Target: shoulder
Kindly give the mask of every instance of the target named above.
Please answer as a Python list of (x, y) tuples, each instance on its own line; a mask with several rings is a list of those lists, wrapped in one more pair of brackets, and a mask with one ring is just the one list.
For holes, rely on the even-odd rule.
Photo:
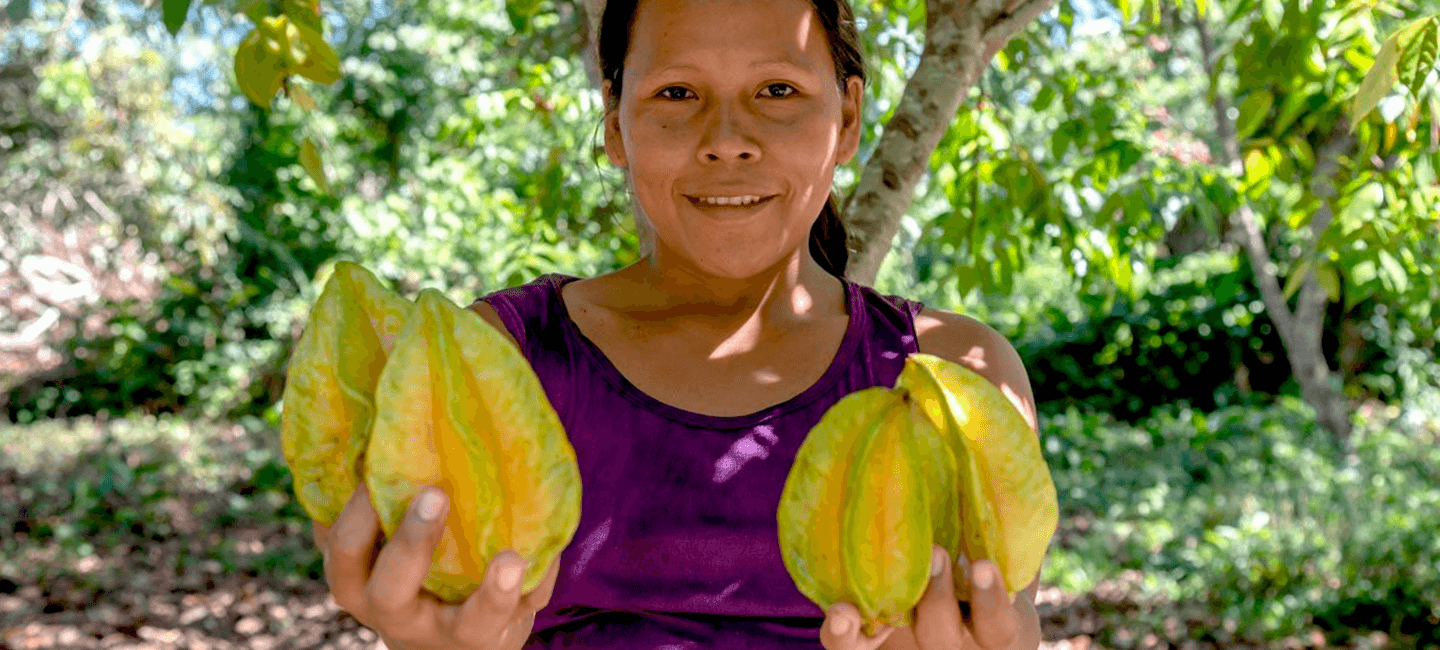
[(920, 351), (960, 364), (988, 379), (1013, 403), (1033, 429), (1037, 428), (1033, 394), (1028, 377), (1018, 353), (1010, 342), (995, 329), (972, 317), (926, 307), (915, 317), (915, 327)]
[[(523, 349), (517, 337), (506, 322), (506, 317), (523, 322), (514, 323), (516, 327), (525, 328), (530, 320), (549, 312), (554, 307), (551, 303), (555, 280), (570, 277), (559, 274), (542, 274), (523, 284), (510, 286), (494, 290), (473, 301), (467, 308), (504, 335), (509, 342), (518, 349)], [(504, 305), (507, 313), (504, 318), (496, 308), (496, 304)]]
[(517, 340), (509, 330), (495, 308), (488, 302), (484, 300), (475, 300), (467, 309), (476, 313), (488, 324), (497, 330), (514, 346), (519, 350), (519, 345)]

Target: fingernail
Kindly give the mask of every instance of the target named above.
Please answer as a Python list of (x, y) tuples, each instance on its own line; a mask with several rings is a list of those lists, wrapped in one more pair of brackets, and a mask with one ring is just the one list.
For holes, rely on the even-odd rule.
[(944, 549), (936, 545), (932, 551), (932, 558), (931, 577), (939, 576), (943, 571), (944, 565), (947, 561), (948, 555)]
[(848, 633), (850, 625), (847, 619), (838, 616), (831, 621), (831, 629), (834, 634), (841, 635)]
[(994, 582), (994, 575), (990, 569), (986, 568), (982, 568), (974, 571), (974, 583), (980, 590), (989, 589)]
[(429, 522), (433, 521), (437, 519), (444, 505), (444, 498), (434, 490), (425, 490), (417, 499), (417, 514), (422, 521)]
[(497, 578), (498, 586), (503, 590), (508, 591), (514, 589), (519, 583), (521, 579), (523, 571), (523, 565), (518, 562), (514, 562), (502, 567), (499, 571)]

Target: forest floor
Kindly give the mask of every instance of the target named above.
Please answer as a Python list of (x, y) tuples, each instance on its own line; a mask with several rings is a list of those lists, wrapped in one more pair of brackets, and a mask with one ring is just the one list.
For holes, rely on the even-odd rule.
[[(97, 552), (67, 577), (62, 575), (43, 586), (0, 579), (0, 650), (64, 648), (229, 650), (242, 648), (258, 650), (305, 649), (369, 650), (385, 648), (378, 638), (335, 605), (322, 582), (291, 576), (281, 579), (225, 574), (217, 562), (181, 573), (159, 567), (174, 566), (164, 558), (185, 553), (187, 545), (209, 543), (204, 539), (176, 537), (141, 550), (121, 548)], [(1246, 641), (1231, 633), (1235, 624), (1215, 619), (1196, 606), (1146, 604), (1135, 597), (1138, 576), (1123, 576), (1086, 594), (1065, 594), (1054, 588), (1042, 589), (1037, 600), (1043, 635), (1042, 650), (1161, 649), (1205, 650), (1345, 648), (1359, 650), (1393, 647), (1382, 633), (1359, 637), (1344, 646), (1327, 645), (1325, 636), (1318, 628), (1305, 635), (1266, 644)], [(258, 547), (260, 540), (287, 533), (283, 529), (228, 530), (224, 537), (237, 548)], [(46, 560), (40, 552), (34, 561)]]

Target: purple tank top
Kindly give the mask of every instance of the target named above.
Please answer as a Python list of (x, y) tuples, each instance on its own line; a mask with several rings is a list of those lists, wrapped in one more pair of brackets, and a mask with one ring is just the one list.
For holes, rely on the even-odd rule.
[(825, 613), (800, 592), (786, 570), (779, 551), (776, 515), (781, 491), (801, 442), (829, 407), (849, 393), (869, 387), (894, 385), (907, 354), (917, 351), (914, 318), (923, 305), (845, 280), (849, 325), (838, 352), (823, 376), (800, 395), (747, 416), (701, 415), (664, 404), (635, 388), (573, 323), (560, 297), (560, 288), (577, 277), (547, 273), (528, 284), (493, 292), (480, 298), (494, 307), (532, 365), (575, 450), (582, 482), (582, 507), (576, 535), (561, 555), (558, 575), (549, 605), (538, 613), (526, 650), (570, 648), (643, 650), (820, 649), (819, 628)]

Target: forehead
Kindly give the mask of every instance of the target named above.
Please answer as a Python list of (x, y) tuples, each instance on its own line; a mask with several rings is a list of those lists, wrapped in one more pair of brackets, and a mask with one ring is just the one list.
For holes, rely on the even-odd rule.
[(625, 65), (639, 72), (672, 66), (739, 65), (794, 65), (819, 73), (833, 68), (825, 32), (809, 0), (640, 0), (632, 29), (630, 49)]

